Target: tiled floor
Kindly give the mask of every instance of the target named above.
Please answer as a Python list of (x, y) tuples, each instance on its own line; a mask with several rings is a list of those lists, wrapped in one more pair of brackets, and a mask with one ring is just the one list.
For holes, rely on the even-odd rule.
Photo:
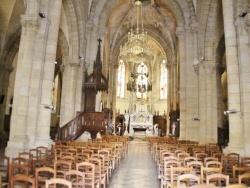
[(113, 171), (112, 178), (111, 178), (109, 186), (106, 188), (159, 188), (160, 186), (160, 182), (157, 178), (157, 172), (156, 165), (152, 157), (148, 148), (148, 142), (142, 141), (131, 141), (129, 145), (128, 155), (123, 159), (118, 167)]

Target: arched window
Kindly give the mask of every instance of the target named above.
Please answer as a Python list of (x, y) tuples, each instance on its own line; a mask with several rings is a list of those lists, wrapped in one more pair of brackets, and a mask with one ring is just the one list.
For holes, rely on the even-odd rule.
[(117, 87), (117, 97), (124, 98), (125, 88), (125, 64), (123, 60), (120, 60), (119, 66), (118, 69)]
[(167, 77), (168, 75), (167, 73), (166, 62), (164, 59), (161, 64), (160, 70), (161, 68), (160, 83), (160, 99), (166, 99), (167, 97), (167, 89), (168, 81)]
[(140, 75), (137, 77), (137, 87), (138, 85), (137, 92), (137, 98), (142, 98), (146, 99), (147, 97), (147, 91), (146, 93), (148, 86), (148, 76), (147, 78), (148, 73), (148, 69), (147, 64), (146, 66), (144, 62), (141, 62), (138, 67), (137, 69), (137, 73)]

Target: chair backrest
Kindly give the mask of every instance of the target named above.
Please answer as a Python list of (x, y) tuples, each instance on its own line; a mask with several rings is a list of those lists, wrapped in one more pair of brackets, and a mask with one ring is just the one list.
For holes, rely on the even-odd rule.
[(241, 167), (233, 166), (233, 183), (236, 183), (237, 179), (238, 181), (237, 175), (240, 175), (245, 173), (250, 172), (250, 167)]
[[(90, 188), (95, 188), (95, 165), (89, 162), (85, 161), (86, 162), (77, 163), (76, 166), (76, 170), (79, 171), (83, 172), (85, 175), (85, 185), (90, 186), (92, 187)], [(98, 181), (99, 183), (99, 178)]]
[(52, 168), (48, 167), (39, 167), (41, 168), (36, 168), (35, 173), (35, 178), (37, 187), (41, 186), (39, 185), (45, 186), (45, 183), (46, 179), (55, 178), (56, 178), (56, 170)]
[(9, 181), (11, 177), (19, 174), (27, 175), (28, 177), (29, 173), (29, 167), (27, 166), (22, 165), (18, 164), (11, 164), (9, 170)]
[(221, 174), (222, 170), (222, 167), (203, 167), (202, 165), (201, 170), (201, 183), (204, 183), (206, 180), (206, 176), (217, 173)]
[(191, 155), (189, 153), (185, 152), (181, 153), (179, 153), (177, 154), (178, 162), (179, 160), (182, 164), (183, 165), (184, 165), (184, 161), (185, 157), (189, 157)]
[(0, 172), (2, 180), (3, 181), (8, 182), (9, 180), (9, 169), (10, 161), (9, 157), (8, 157), (4, 155), (0, 155), (0, 160), (4, 161), (1, 163), (0, 164)]
[(192, 161), (197, 161), (198, 159), (196, 157), (190, 156), (189, 157), (185, 157), (184, 160), (184, 164), (182, 165), (187, 166), (187, 162), (188, 163)]
[(64, 175), (64, 179), (68, 180), (68, 181), (72, 182), (72, 186), (75, 187), (85, 187), (85, 173), (82, 172), (77, 170), (68, 170), (70, 171), (66, 171)]
[(174, 182), (176, 181), (177, 183), (177, 179), (179, 175), (187, 174), (191, 174), (192, 172), (192, 167), (184, 167), (176, 166), (178, 167), (172, 166), (170, 168), (171, 172), (170, 173), (171, 177), (170, 175), (170, 180), (171, 188), (174, 187)]
[(244, 179), (246, 179), (250, 180), (250, 173), (245, 173), (238, 176), (238, 183), (241, 184), (242, 183)]
[(216, 179), (219, 184), (219, 185), (216, 186), (221, 186), (221, 179), (223, 179), (225, 183), (226, 186), (230, 185), (229, 184), (229, 175), (225, 175), (220, 173), (216, 173), (206, 176), (206, 179), (207, 185), (210, 185), (211, 181), (212, 180)]
[(57, 178), (61, 178), (64, 177), (64, 172), (72, 169), (72, 162), (63, 160), (58, 160), (54, 161), (54, 168), (56, 171), (56, 176)]
[(189, 187), (190, 188), (213, 188), (209, 185), (205, 184), (198, 184), (194, 185)]
[(182, 174), (184, 175), (179, 175), (177, 179), (177, 187), (180, 187), (180, 182), (184, 180), (187, 181), (188, 184), (186, 185), (189, 186), (191, 180), (192, 182), (194, 181), (198, 182), (195, 184), (200, 184), (200, 177), (194, 174)]
[(207, 162), (212, 161), (218, 161), (218, 158), (214, 157), (207, 157), (205, 158), (204, 159), (204, 164), (206, 165)]
[(32, 188), (35, 187), (36, 187), (35, 179), (30, 177), (27, 175), (20, 174), (15, 176), (10, 177), (10, 183), (11, 181), (10, 186), (9, 188), (14, 188), (16, 183), (23, 183), (21, 184), (25, 183), (26, 185), (28, 185), (26, 184), (31, 185)]
[(200, 161), (204, 162), (204, 160), (207, 156), (207, 154), (202, 152), (203, 153), (197, 153), (196, 152), (195, 157), (197, 157), (198, 161)]
[(233, 185), (229, 185), (225, 188), (246, 188), (248, 187), (242, 184), (231, 184)]
[(56, 188), (56, 184), (58, 184), (66, 186), (69, 188), (72, 188), (72, 182), (69, 181), (61, 178), (52, 178), (48, 180), (46, 180), (45, 187), (46, 188), (52, 188), (50, 187)]
[(217, 158), (220, 163), (221, 161), (221, 160), (224, 155), (224, 154), (220, 152), (215, 152), (217, 153), (213, 153), (213, 157)]
[(206, 161), (205, 167), (221, 167), (222, 169), (222, 163), (218, 161), (208, 161), (207, 163)]
[(203, 165), (204, 164), (200, 161), (192, 161), (188, 163), (187, 162), (187, 167), (192, 167), (192, 170), (194, 174), (199, 175), (201, 174), (201, 168)]
[(235, 158), (237, 162), (237, 164), (235, 165), (239, 166), (240, 159), (240, 155), (237, 153), (229, 153), (228, 156), (229, 157)]

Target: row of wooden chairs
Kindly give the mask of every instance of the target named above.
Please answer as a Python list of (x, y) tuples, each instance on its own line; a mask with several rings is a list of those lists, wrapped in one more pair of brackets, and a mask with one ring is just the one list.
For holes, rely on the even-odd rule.
[[(109, 182), (111, 175), (112, 170), (114, 170), (115, 166), (119, 164), (122, 158), (126, 155), (127, 149), (127, 145), (123, 144), (127, 142), (112, 142), (108, 143), (104, 141), (97, 147), (92, 149), (98, 152), (96, 153), (92, 152), (91, 155), (85, 155), (88, 153), (83, 150), (78, 150), (78, 152), (73, 152), (77, 145), (79, 146), (80, 144), (72, 144), (71, 142), (67, 142), (65, 146), (70, 146), (64, 148), (59, 145), (62, 145), (58, 143), (50, 149), (43, 147), (39, 147), (32, 149), (28, 152), (24, 152), (20, 153), (18, 157), (13, 158), (11, 163), (9, 158), (5, 156), (0, 156), (4, 161), (2, 169), (0, 165), (0, 170), (2, 170), (1, 174), (1, 180), (3, 174), (3, 182), (10, 182), (11, 177), (16, 175), (22, 173), (30, 177), (34, 177), (36, 169), (42, 167), (49, 167), (53, 168), (55, 163), (56, 164), (62, 161), (66, 161), (72, 165), (71, 170), (76, 170), (76, 164), (83, 161), (91, 160), (91, 158), (96, 158), (101, 157), (97, 160), (100, 160), (101, 168), (102, 173), (105, 168), (105, 182)], [(65, 155), (65, 156), (61, 155), (66, 149), (70, 154), (70, 152), (75, 154), (70, 156)], [(100, 147), (106, 145), (110, 146), (114, 145), (113, 149), (103, 148)], [(94, 146), (94, 142), (87, 143), (89, 144), (82, 143), (82, 145)], [(115, 155), (114, 158), (107, 156), (110, 154), (110, 156)], [(88, 147), (89, 151), (92, 148)], [(115, 152), (111, 154), (112, 153), (110, 152)], [(60, 158), (57, 157), (60, 156)]]

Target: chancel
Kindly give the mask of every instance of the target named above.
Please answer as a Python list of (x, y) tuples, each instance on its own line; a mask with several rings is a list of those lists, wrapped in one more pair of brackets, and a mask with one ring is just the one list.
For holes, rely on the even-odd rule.
[[(64, 145), (77, 143), (86, 144), (94, 150), (104, 143), (114, 144), (107, 148), (116, 147), (117, 151), (125, 151), (119, 155), (111, 154), (117, 158), (108, 169), (110, 175), (126, 156), (130, 155), (127, 148), (136, 148), (136, 141), (145, 148), (151, 148), (153, 141), (175, 144), (206, 146), (204, 150), (209, 156), (208, 148), (215, 143), (218, 147), (223, 156), (233, 153), (240, 155), (239, 159), (250, 156), (250, 50), (249, 13), (250, 5), (248, 0), (93, 0), (0, 0), (0, 137), (1, 151), (10, 159), (18, 157), (20, 152), (34, 152), (38, 147), (53, 148), (58, 143)], [(155, 153), (154, 160), (160, 162), (159, 153)], [(37, 151), (35, 156), (37, 157), (43, 152)], [(162, 187), (166, 186), (162, 178)], [(136, 187), (147, 187), (141, 184)], [(144, 165), (148, 162), (141, 160)]]

